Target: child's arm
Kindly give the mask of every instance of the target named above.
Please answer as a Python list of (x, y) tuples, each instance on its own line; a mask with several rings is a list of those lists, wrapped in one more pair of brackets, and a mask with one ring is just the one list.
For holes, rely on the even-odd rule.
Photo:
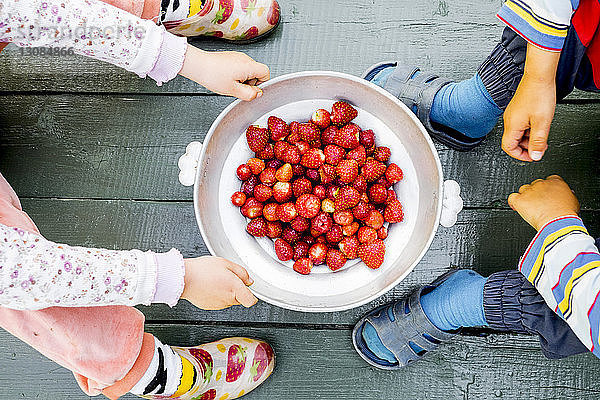
[(530, 244), (519, 265), (519, 269), (541, 294), (550, 308), (566, 321), (577, 336), (595, 355), (600, 356), (600, 302), (596, 301), (600, 293), (600, 255), (592, 237), (588, 233), (582, 221), (577, 215), (579, 203), (568, 185), (559, 176), (551, 176), (544, 180), (536, 180), (532, 184), (523, 186), (509, 197), (509, 205), (514, 209), (531, 225), (538, 230), (538, 234)]
[(255, 85), (269, 79), (269, 71), (267, 67), (240, 53), (214, 53), (204, 52), (188, 45), (185, 38), (175, 36), (148, 20), (143, 20), (99, 0), (4, 0), (0, 4), (0, 42), (12, 42), (20, 46), (36, 47), (69, 48), (76, 53), (114, 64), (143, 77), (149, 76), (161, 84), (174, 78), (179, 73), (218, 93), (239, 97), (245, 100), (252, 100), (262, 92)]
[(162, 303), (174, 306), (181, 297), (204, 309), (218, 309), (237, 304), (251, 306), (257, 301), (246, 286), (252, 283), (247, 273), (242, 267), (217, 257), (205, 257), (184, 260), (180, 253), (175, 249), (163, 254), (136, 250), (120, 251), (75, 247), (51, 242), (39, 235), (0, 224), (0, 305), (11, 309), (30, 310), (41, 309), (54, 306), (72, 307), (116, 305), (134, 306), (139, 304)]
[(556, 89), (555, 85), (556, 71), (562, 48), (568, 31), (573, 10), (571, 0), (507, 0), (498, 13), (498, 17), (528, 42), (524, 74), (513, 99), (504, 113), (504, 133), (502, 144), (504, 151), (513, 157), (525, 161), (536, 161), (541, 159), (547, 147), (547, 139), (554, 112), (556, 101)]

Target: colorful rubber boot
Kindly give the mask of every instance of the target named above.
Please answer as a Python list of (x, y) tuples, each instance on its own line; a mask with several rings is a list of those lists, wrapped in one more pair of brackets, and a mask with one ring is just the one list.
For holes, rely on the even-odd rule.
[(275, 364), (275, 358), (273, 350), (269, 344), (263, 341), (247, 338), (235, 337), (228, 338), (194, 347), (179, 347), (159, 345), (158, 368), (150, 366), (151, 373), (144, 377), (131, 392), (142, 398), (153, 399), (170, 399), (193, 400), (236, 399), (252, 391), (267, 379), (272, 372)]
[(182, 15), (178, 12), (172, 13), (173, 3), (179, 4), (178, 0), (172, 0), (163, 11), (162, 20), (163, 25), (173, 34), (190, 37), (195, 36), (208, 36), (236, 42), (251, 42), (261, 39), (274, 31), (280, 21), (280, 6), (276, 0), (205, 0), (203, 4), (198, 0), (191, 0), (189, 4), (189, 10), (187, 18), (181, 19), (172, 19), (172, 15)]

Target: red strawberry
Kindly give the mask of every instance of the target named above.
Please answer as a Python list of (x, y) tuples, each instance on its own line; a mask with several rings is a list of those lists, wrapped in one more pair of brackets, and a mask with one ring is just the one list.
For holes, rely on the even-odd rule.
[(255, 153), (257, 158), (258, 158), (265, 160), (269, 160), (273, 158), (274, 156), (274, 148), (272, 144), (271, 143), (267, 143), (263, 150), (257, 153)]
[(336, 176), (336, 168), (331, 165), (325, 164), (319, 168), (319, 174), (321, 181), (321, 183), (326, 185), (330, 183), (332, 183)]
[(377, 147), (374, 152), (373, 156), (376, 160), (384, 163), (388, 161), (391, 155), (391, 150), (387, 147)]
[(284, 261), (288, 261), (292, 259), (293, 255), (293, 250), (291, 245), (282, 239), (277, 239), (274, 244), (274, 248), (277, 256), (279, 260)]
[(336, 145), (328, 145), (324, 147), (325, 161), (326, 163), (334, 166), (338, 165), (344, 158), (346, 154), (344, 149)]
[(265, 219), (261, 217), (260, 217), (253, 219), (248, 223), (246, 228), (247, 232), (253, 236), (258, 237), (262, 237), (266, 235), (267, 231), (267, 224)]
[(300, 162), (301, 158), (301, 154), (299, 150), (296, 146), (288, 145), (283, 152), (281, 160), (285, 162), (286, 163), (293, 164), (297, 164)]
[(257, 184), (258, 184), (258, 179), (253, 174), (247, 181), (243, 182), (242, 186), (241, 187), (241, 191), (243, 192), (248, 196), (253, 196), (254, 189)]
[(357, 178), (359, 171), (359, 166), (356, 160), (343, 160), (339, 163), (335, 169), (340, 181), (344, 183), (351, 183)]
[(351, 236), (355, 234), (359, 229), (360, 225), (356, 221), (346, 226), (344, 226), (343, 225), (342, 232), (344, 235), (345, 236)]
[(278, 24), (280, 19), (280, 7), (277, 1), (273, 0), (271, 6), (267, 15), (267, 21), (269, 24), (274, 26)]
[(359, 202), (359, 204), (352, 209), (354, 217), (360, 220), (365, 220), (363, 219), (367, 218), (369, 212), (372, 208), (373, 207), (369, 204), (364, 202)]
[(310, 122), (306, 123), (301, 123), (298, 128), (298, 132), (301, 139), (309, 143), (320, 138), (321, 133), (319, 129), (315, 124)]
[(277, 207), (276, 213), (279, 220), (283, 222), (291, 222), (298, 214), (295, 207), (294, 203), (289, 202), (289, 203), (280, 204)]
[(383, 226), (377, 230), (377, 235), (379, 239), (383, 239), (382, 240), (387, 238), (388, 234), (387, 228), (384, 226)]
[(254, 356), (254, 360), (252, 361), (251, 374), (250, 374), (253, 381), (256, 382), (260, 379), (269, 366), (272, 364), (274, 357), (274, 352), (271, 346), (264, 342), (260, 342), (256, 348)]
[(283, 141), (279, 141), (274, 144), (274, 156), (278, 159), (283, 161), (283, 159), (287, 150), (287, 149), (292, 146), (288, 143)]
[(335, 137), (339, 129), (335, 126), (331, 125), (322, 132), (321, 136), (321, 140), (324, 145), (333, 144), (335, 139)]
[(320, 177), (318, 170), (314, 169), (308, 169), (305, 174), (306, 177), (313, 182), (318, 180)]
[(277, 159), (273, 159), (266, 162), (266, 168), (272, 168), (275, 170), (276, 170), (283, 165), (283, 162)]
[(273, 187), (273, 196), (276, 201), (280, 203), (286, 202), (286, 201), (290, 200), (293, 194), (290, 182), (277, 182)]
[(214, 37), (221, 38), (225, 35), (224, 34), (222, 31), (212, 31), (204, 33), (204, 36), (210, 36)]
[(330, 230), (326, 233), (326, 237), (327, 241), (334, 244), (340, 242), (343, 238), (344, 237), (341, 226), (337, 224), (333, 224)]
[(360, 192), (362, 193), (366, 192), (368, 186), (365, 178), (361, 175), (360, 174), (352, 184), (352, 186)]
[(267, 129), (259, 127), (254, 125), (250, 125), (246, 131), (246, 137), (249, 148), (254, 152), (259, 152), (263, 150), (267, 144), (269, 137), (269, 132)]
[(384, 261), (385, 251), (385, 245), (383, 241), (378, 239), (370, 243), (365, 243), (360, 245), (358, 249), (358, 255), (361, 259), (368, 267), (372, 269), (376, 269), (380, 267)]
[(347, 159), (351, 159), (356, 160), (360, 167), (361, 166), (366, 162), (366, 152), (364, 147), (360, 145), (359, 146), (352, 150), (348, 152), (347, 156)]
[(353, 222), (354, 217), (353, 216), (352, 212), (351, 212), (347, 210), (342, 210), (344, 211), (335, 211), (333, 214), (333, 218), (336, 223), (343, 226), (347, 225)]
[(312, 185), (310, 181), (306, 178), (304, 176), (293, 181), (292, 186), (293, 194), (295, 197), (299, 197), (304, 194), (308, 194), (312, 192)]
[(231, 198), (232, 204), (238, 207), (242, 207), (245, 204), (246, 200), (246, 194), (242, 192), (238, 191), (233, 194)]
[(322, 166), (325, 161), (325, 156), (323, 152), (319, 149), (310, 149), (303, 155), (300, 163), (304, 166), (311, 169), (317, 169)]
[(296, 231), (292, 228), (290, 227), (286, 227), (282, 232), (281, 238), (287, 242), (293, 245), (300, 239), (300, 233)]
[(319, 212), (321, 206), (321, 202), (316, 195), (312, 194), (303, 194), (296, 200), (295, 207), (298, 213), (302, 216), (309, 219), (314, 218)]
[(286, 163), (276, 171), (276, 179), (281, 182), (287, 182), (291, 180), (293, 176), (293, 173), (291, 164), (287, 163)]
[(283, 139), (288, 136), (290, 132), (287, 123), (281, 119), (275, 116), (269, 116), (267, 124), (268, 124), (268, 128), (271, 134), (270, 136), (272, 141), (278, 141)]
[(328, 198), (326, 198), (322, 200), (321, 205), (321, 210), (327, 213), (333, 213), (335, 210), (335, 206), (334, 201)]
[(355, 118), (358, 114), (357, 110), (353, 108), (350, 104), (342, 101), (338, 101), (333, 104), (332, 108), (331, 119), (331, 123), (338, 126), (342, 126), (347, 124)]
[(350, 186), (343, 186), (339, 191), (335, 199), (335, 210), (339, 211), (354, 207), (359, 203), (360, 199), (360, 193), (354, 188)]
[(242, 374), (245, 368), (246, 362), (246, 349), (238, 345), (233, 345), (229, 348), (228, 353), (227, 369), (226, 378), (226, 382), (233, 382), (237, 380)]
[(207, 15), (210, 11), (212, 11), (214, 5), (214, 1), (212, 0), (207, 0), (198, 14), (194, 15), (200, 17)]
[(376, 181), (376, 183), (381, 185), (385, 187), (387, 189), (391, 187), (392, 185), (385, 177), (385, 175), (384, 175)]
[(384, 203), (387, 199), (388, 195), (387, 190), (383, 185), (376, 183), (369, 188), (368, 192), (369, 198), (372, 202), (377, 204)]
[(238, 167), (236, 171), (237, 176), (240, 180), (245, 181), (252, 176), (252, 171), (248, 165), (247, 164), (243, 164), (239, 166)]
[(256, 26), (252, 26), (242, 34), (238, 36), (236, 36), (236, 39), (241, 40), (247, 40), (252, 39), (258, 36), (259, 32), (258, 28)]
[(367, 226), (371, 227), (376, 230), (382, 227), (384, 222), (384, 218), (383, 216), (379, 211), (375, 210), (371, 210), (368, 215), (366, 219), (364, 221)]
[(386, 169), (385, 165), (373, 159), (368, 159), (365, 163), (362, 168), (362, 174), (368, 182), (372, 182), (378, 179), (385, 173)]
[(209, 390), (201, 395), (201, 396), (196, 399), (200, 400), (215, 400), (217, 394), (215, 389), (211, 389)]
[(241, 211), (242, 215), (252, 219), (261, 216), (263, 211), (263, 204), (254, 198), (248, 198), (245, 204), (241, 207)]
[(338, 131), (334, 138), (334, 143), (344, 148), (349, 149), (353, 149), (359, 146), (359, 140), (360, 128), (355, 124), (349, 123), (338, 130)]
[(262, 160), (258, 158), (250, 158), (247, 162), (247, 164), (250, 168), (253, 174), (255, 175), (259, 175), (265, 168), (265, 162)]
[(386, 207), (384, 213), (385, 221), (392, 223), (397, 223), (402, 221), (404, 217), (403, 211), (401, 203), (397, 200), (389, 202)]
[(315, 238), (315, 243), (326, 244), (327, 241), (326, 240), (325, 235), (319, 235), (319, 232), (315, 231), (311, 231), (311, 234), (316, 235)]
[(296, 177), (303, 177), (305, 174), (305, 168), (302, 166), (298, 164), (294, 164), (296, 165), (292, 165), (292, 167), (293, 175)]
[[(293, 258), (296, 261), (301, 258), (305, 258), (308, 257), (308, 251), (310, 247), (309, 244), (305, 241), (298, 241), (294, 247), (294, 251)], [(312, 240), (312, 237), (309, 238)]]
[[(197, 348), (189, 348), (188, 350), (191, 355), (197, 360), (202, 368), (203, 372), (203, 379), (206, 384), (209, 381), (212, 375), (213, 371), (213, 360), (211, 355), (206, 350)], [(214, 399), (214, 397), (211, 398)]]
[(343, 238), (338, 245), (340, 250), (347, 259), (353, 259), (357, 257), (357, 251), (360, 244), (359, 239), (355, 236), (348, 236)]
[(234, 0), (219, 0), (219, 9), (212, 22), (216, 24), (222, 24), (228, 20), (232, 13), (234, 9)]
[(372, 228), (367, 226), (363, 226), (358, 230), (357, 237), (360, 243), (370, 243), (378, 239), (378, 236), (376, 230)]
[(313, 189), (313, 194), (314, 194), (321, 200), (325, 199), (327, 196), (326, 192), (326, 188), (322, 185), (316, 185)]
[(323, 109), (317, 109), (313, 114), (311, 118), (311, 122), (321, 129), (326, 129), (331, 123), (330, 113), (327, 110)]
[(261, 202), (265, 202), (272, 197), (273, 191), (270, 187), (263, 184), (260, 184), (255, 187), (254, 191), (254, 195), (257, 200)]
[(402, 180), (403, 178), (403, 170), (394, 163), (391, 163), (387, 168), (386, 173), (385, 171), (385, 176), (388, 181), (393, 184), (398, 182)]
[(289, 124), (290, 134), (295, 135), (299, 134), (298, 133), (299, 123), (300, 122), (294, 121)]
[(297, 142), (296, 141), (295, 146), (298, 148), (300, 155), (304, 155), (311, 147), (310, 144), (304, 141), (301, 140)]
[(292, 132), (291, 126), (293, 126), (293, 124), (298, 124), (298, 123), (294, 121), (288, 126), (290, 126), (290, 130), (291, 132), (286, 139), (288, 143), (293, 145), (298, 142), (302, 140), (301, 139), (297, 128)]
[(260, 173), (259, 178), (262, 183), (268, 186), (272, 186), (277, 180), (276, 175), (277, 170), (276, 169), (271, 167), (267, 167)]
[(360, 144), (364, 146), (365, 148), (366, 149), (371, 148), (374, 146), (375, 140), (375, 135), (373, 131), (371, 130), (364, 130), (366, 131), (361, 131), (360, 136)]
[(295, 271), (301, 274), (307, 275), (311, 272), (313, 265), (312, 261), (309, 260), (311, 259), (305, 258), (300, 258), (295, 262), (293, 267), (294, 271)]
[(332, 218), (328, 213), (322, 212), (312, 219), (311, 224), (312, 229), (320, 234), (325, 234), (331, 229), (332, 225)]
[(320, 265), (325, 261), (328, 250), (328, 248), (325, 244), (317, 243), (310, 247), (308, 254), (309, 258), (314, 265)]
[(303, 232), (308, 230), (310, 227), (310, 223), (309, 219), (305, 218), (300, 215), (295, 218), (295, 219), (291, 221), (290, 226), (295, 230), (299, 232)]
[(334, 249), (330, 249), (327, 254), (326, 259), (326, 263), (331, 271), (336, 271), (343, 267), (347, 261), (346, 257), (345, 257), (341, 251)]
[(269, 203), (264, 206), (262, 211), (263, 215), (264, 218), (268, 221), (275, 221), (278, 219), (276, 211), (277, 209), (278, 204), (276, 203)]
[(397, 196), (395, 191), (392, 189), (388, 189), (388, 196), (386, 200), (386, 204), (387, 202), (388, 204), (396, 200), (397, 200)]

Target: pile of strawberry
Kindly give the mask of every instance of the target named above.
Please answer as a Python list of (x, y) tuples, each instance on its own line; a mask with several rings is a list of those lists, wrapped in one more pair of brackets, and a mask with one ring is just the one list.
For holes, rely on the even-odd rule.
[(309, 274), (313, 266), (325, 263), (333, 271), (340, 270), (349, 259), (359, 258), (371, 269), (379, 268), (384, 260), (388, 223), (397, 223), (403, 221), (403, 209), (391, 185), (403, 180), (403, 172), (395, 163), (388, 164), (391, 153), (389, 147), (375, 146), (375, 133), (371, 130), (362, 130), (351, 121), (358, 115), (357, 110), (347, 103), (339, 101), (334, 104), (331, 112), (321, 109), (315, 111), (310, 122), (301, 123), (294, 121), (289, 124), (275, 116), (268, 117), (268, 129), (252, 125), (246, 131), (247, 144), (256, 156), (237, 168), (237, 177), (243, 182), (240, 190), (232, 195), (232, 203), (241, 209), (241, 213), (250, 220), (246, 228), (247, 232), (256, 237), (268, 237), (275, 240), (274, 245), (277, 256), (281, 261), (295, 260), (293, 269), (302, 274)]

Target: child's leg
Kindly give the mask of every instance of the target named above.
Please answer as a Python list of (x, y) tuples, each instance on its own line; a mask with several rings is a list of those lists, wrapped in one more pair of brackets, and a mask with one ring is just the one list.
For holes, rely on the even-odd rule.
[[(452, 82), (441, 87), (433, 99), (429, 116), (432, 123), (455, 130), (470, 138), (477, 138), (487, 135), (493, 128), (512, 98), (522, 77), (526, 52), (526, 41), (516, 34), (510, 28), (506, 28), (503, 34), (502, 39), (487, 59), (483, 62), (475, 76), (467, 80), (458, 83)], [(384, 87), (393, 72), (393, 68), (385, 68), (373, 78), (372, 82)], [(419, 76), (417, 72), (413, 77)]]
[[(517, 270), (505, 271), (493, 274), (487, 279), (470, 270), (459, 270), (445, 280), (431, 291), (422, 295), (420, 301), (422, 309), (427, 319), (438, 329), (449, 332), (454, 332), (463, 327), (488, 326), (495, 330), (539, 335), (542, 350), (548, 358), (560, 358), (588, 351), (571, 330), (566, 323), (549, 308), (534, 287)], [(367, 347), (376, 357), (389, 363), (396, 363), (396, 357), (380, 338), (375, 328), (366, 321), (361, 332), (362, 338)], [(417, 356), (424, 350), (417, 345), (408, 343)]]

